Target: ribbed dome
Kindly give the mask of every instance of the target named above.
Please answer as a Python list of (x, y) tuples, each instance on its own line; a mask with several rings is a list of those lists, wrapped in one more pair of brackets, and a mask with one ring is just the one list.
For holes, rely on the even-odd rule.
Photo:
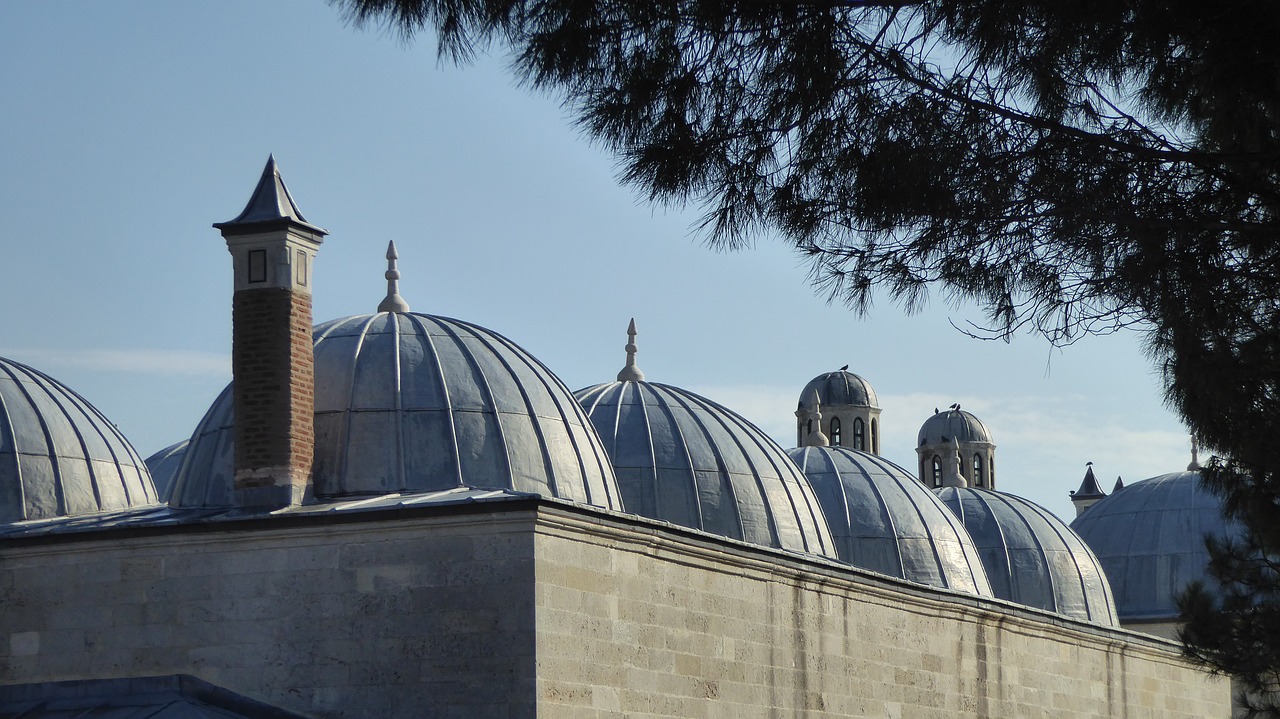
[(815, 494), (803, 474), (776, 443), (747, 420), (720, 405), (686, 390), (658, 383), (629, 381), (607, 383), (580, 390), (574, 394), (586, 409), (611, 455), (627, 512), (765, 546), (834, 557), (838, 556)]
[(171, 490), (174, 478), (181, 466), (188, 445), (190, 440), (182, 440), (163, 449), (146, 458), (145, 463), (150, 473), (158, 494), (162, 501), (167, 501)]
[[(506, 338), (468, 322), (421, 314), (382, 312), (330, 321), (315, 327), (315, 457), (313, 475), (316, 496), (343, 496), (450, 489), (461, 486), (526, 492), (621, 510), (616, 482), (606, 453), (588, 419), (559, 379), (537, 360)], [(170, 499), (174, 506), (228, 506), (231, 502), (233, 464), (232, 398), (229, 385), (209, 409), (192, 437)]]
[(904, 469), (875, 455), (851, 449), (835, 447), (807, 447), (788, 450), (788, 454), (801, 467), (813, 487), (835, 540), (839, 558), (849, 564), (914, 582), (987, 596), (993, 596), (976, 547), (957, 517), (944, 506), (940, 500)]
[(26, 365), (0, 358), (0, 524), (155, 505), (159, 499), (145, 464), (126, 439), (105, 416), (78, 395), (50, 377)]
[(823, 408), (843, 405), (879, 407), (876, 395), (869, 382), (860, 376), (844, 370), (840, 370), (823, 374), (813, 379), (802, 390), (798, 403), (798, 408), (806, 408), (811, 403), (815, 390)]
[(978, 418), (969, 412), (958, 409), (949, 409), (930, 416), (922, 425), (918, 434), (917, 446), (949, 443), (953, 438), (958, 442), (992, 442), (990, 432)]
[(976, 544), (996, 597), (1062, 614), (1072, 618), (1110, 625), (1117, 625), (1117, 615), (1110, 588), (1098, 560), (1081, 539), (1054, 515), (1036, 504), (1012, 495), (974, 488), (946, 487), (933, 490), (961, 520)]
[(1208, 555), (1203, 542), (1207, 534), (1230, 536), (1238, 534), (1240, 527), (1222, 516), (1220, 499), (1201, 488), (1199, 472), (1187, 471), (1163, 475), (1125, 486), (1092, 506), (1071, 523), (1071, 528), (1079, 534), (1097, 556), (1111, 580), (1120, 621), (1175, 621), (1179, 614), (1174, 599), (1191, 581), (1205, 579)]

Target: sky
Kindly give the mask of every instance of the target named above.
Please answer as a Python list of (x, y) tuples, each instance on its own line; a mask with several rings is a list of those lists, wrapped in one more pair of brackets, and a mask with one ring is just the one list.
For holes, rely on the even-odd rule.
[(429, 35), (410, 43), (377, 28), (355, 29), (325, 0), (115, 1), (0, 2), (0, 351), (0, 355), (38, 368), (79, 392), (116, 423), (144, 457), (188, 436), (230, 376), (231, 257), (213, 224), (239, 214), (271, 153), (307, 220), (330, 231), (315, 263), (314, 320), (373, 312), (384, 295), (385, 244), (398, 243), (403, 295), (414, 311), (466, 319), (504, 334), (538, 357), (573, 390), (613, 379), (623, 364), (627, 321), (638, 322), (639, 365), (649, 379), (694, 391), (740, 412), (786, 447), (794, 445), (797, 394), (811, 378), (844, 365), (870, 381), (881, 399), (882, 455), (916, 473), (915, 434), (934, 409), (958, 402), (985, 422), (997, 444), (998, 487), (1073, 518), (1069, 497), (1091, 460), (1104, 488), (1185, 468), (1191, 454), (1182, 423), (1163, 406), (1159, 380), (1136, 332), (1088, 338), (1060, 351), (1031, 334), (1006, 343), (970, 339), (952, 326), (981, 320), (981, 311), (937, 296), (916, 316), (882, 301), (864, 318), (828, 301), (809, 284), (807, 263), (776, 238), (762, 233), (752, 249), (727, 254), (707, 248), (697, 230), (699, 207), (660, 207), (618, 181), (615, 160), (580, 134), (559, 98), (520, 87), (500, 49), (464, 68), (441, 62)]

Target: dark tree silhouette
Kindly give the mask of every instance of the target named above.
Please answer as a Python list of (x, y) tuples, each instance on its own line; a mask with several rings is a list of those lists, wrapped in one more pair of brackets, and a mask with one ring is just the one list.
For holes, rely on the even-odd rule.
[(656, 201), (702, 206), (706, 238), (717, 246), (737, 247), (765, 235), (790, 243), (812, 259), (813, 280), (833, 298), (865, 312), (877, 287), (912, 311), (931, 289), (984, 306), (990, 322), (973, 333), (998, 338), (1028, 328), (1064, 345), (1085, 334), (1132, 327), (1144, 333), (1150, 355), (1163, 371), (1168, 400), (1206, 445), (1229, 459), (1206, 468), (1206, 478), (1248, 530), (1239, 544), (1213, 547), (1216, 590), (1192, 590), (1184, 600), (1188, 655), (1237, 676), (1265, 713), (1280, 668), (1276, 561), (1280, 538), (1280, 416), (1280, 244), (1277, 233), (1280, 199), (1280, 4), (1256, 0), (1219, 4), (1181, 0), (945, 0), (910, 2), (855, 0), (334, 0), (355, 23), (385, 24), (408, 37), (434, 31), (445, 56), (460, 60), (488, 47), (505, 47), (526, 84), (561, 95), (587, 133), (620, 159), (624, 179)]

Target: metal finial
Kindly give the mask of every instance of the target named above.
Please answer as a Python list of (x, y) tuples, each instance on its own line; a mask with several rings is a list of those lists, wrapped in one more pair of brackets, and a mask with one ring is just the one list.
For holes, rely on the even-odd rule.
[(637, 334), (634, 318), (632, 318), (627, 329), (628, 341), (624, 348), (627, 354), (625, 367), (617, 374), (617, 381), (622, 382), (630, 381), (637, 382), (645, 380), (645, 374), (636, 366), (636, 354), (638, 350), (635, 339)]
[(409, 305), (398, 293), (398, 282), (400, 278), (400, 273), (397, 268), (398, 255), (393, 240), (388, 245), (386, 256), (388, 263), (388, 268), (384, 275), (387, 280), (387, 295), (377, 308), (379, 312), (406, 313), (410, 311)]
[(1191, 461), (1187, 467), (1187, 471), (1196, 471), (1202, 467), (1198, 461), (1198, 454), (1199, 448), (1198, 439), (1192, 434), (1191, 441), (1191, 451), (1192, 457)]
[(812, 393), (812, 400), (810, 404), (810, 416), (813, 423), (816, 428), (809, 432), (805, 440), (805, 446), (829, 446), (830, 442), (828, 438), (822, 431), (822, 415), (820, 409), (821, 405), (818, 391), (815, 389)]

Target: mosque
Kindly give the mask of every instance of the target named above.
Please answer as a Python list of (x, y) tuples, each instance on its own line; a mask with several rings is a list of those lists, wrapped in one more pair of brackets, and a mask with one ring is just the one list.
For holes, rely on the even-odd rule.
[(1081, 512), (1069, 526), (1046, 509), (997, 489), (996, 443), (986, 425), (956, 404), (925, 419), (917, 437), (917, 475), (880, 457), (881, 411), (871, 383), (845, 368), (813, 378), (797, 397), (796, 447), (787, 451), (734, 411), (688, 390), (648, 380), (638, 365), (637, 326), (632, 322), (617, 379), (572, 392), (542, 363), (501, 334), (462, 320), (412, 312), (399, 292), (395, 245), (388, 247), (387, 292), (376, 312), (312, 324), (311, 277), (326, 231), (304, 218), (271, 159), (242, 214), (218, 225), (233, 260), (233, 380), (186, 439), (144, 461), (112, 423), (78, 394), (35, 368), (0, 360), (0, 717), (894, 717), (1228, 717), (1230, 686), (1183, 661), (1172, 638), (1178, 616), (1172, 598), (1184, 583), (1204, 573), (1203, 534), (1228, 531), (1213, 499), (1199, 489), (1195, 468), (1102, 492), (1091, 467), (1073, 498)]

